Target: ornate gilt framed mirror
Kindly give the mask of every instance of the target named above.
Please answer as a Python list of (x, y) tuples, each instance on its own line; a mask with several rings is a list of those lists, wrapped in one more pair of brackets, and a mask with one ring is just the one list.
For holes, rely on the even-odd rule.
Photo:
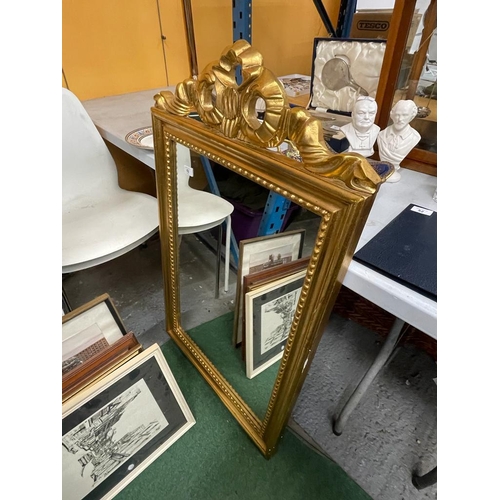
[[(220, 59), (207, 66), (197, 79), (187, 79), (176, 87), (175, 93), (164, 91), (155, 96), (155, 105), (152, 109), (163, 272), (165, 292), (166, 332), (198, 370), (264, 455), (268, 458), (273, 455), (307, 373), (373, 201), (380, 185), (393, 171), (392, 166), (369, 161), (357, 154), (334, 154), (323, 140), (321, 124), (302, 107), (290, 108), (283, 86), (262, 63), (262, 56), (245, 41), (240, 40), (224, 50)], [(210, 343), (203, 344), (183, 327), (180, 291), (177, 208), (177, 148), (186, 148), (206, 157), (232, 172), (288, 199), (313, 215), (318, 223), (309, 255), (309, 263), (281, 361), (277, 363), (262, 402), (255, 402), (252, 395), (259, 383), (259, 376), (249, 379), (240, 373), (234, 376), (222, 366)], [(241, 360), (241, 354), (231, 341), (231, 331), (226, 342), (218, 343), (219, 348)], [(285, 141), (295, 148), (299, 157), (293, 158), (278, 151), (278, 146)], [(259, 99), (263, 100), (266, 112), (258, 118), (256, 106)], [(241, 69), (242, 81), (239, 85), (235, 77), (237, 69)], [(200, 119), (192, 118), (193, 111)]]

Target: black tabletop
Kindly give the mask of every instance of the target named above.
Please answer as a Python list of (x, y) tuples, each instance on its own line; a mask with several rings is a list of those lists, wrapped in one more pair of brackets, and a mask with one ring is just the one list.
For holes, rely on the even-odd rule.
[(354, 254), (354, 259), (404, 285), (432, 299), (437, 301), (437, 212), (433, 211), (421, 206), (410, 204), (376, 235)]

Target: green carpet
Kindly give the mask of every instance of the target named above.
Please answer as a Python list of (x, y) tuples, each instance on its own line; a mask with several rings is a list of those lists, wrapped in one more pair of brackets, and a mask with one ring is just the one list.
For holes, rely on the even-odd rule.
[[(172, 341), (168, 341), (161, 347), (165, 357), (196, 420), (196, 424), (181, 437), (115, 497), (120, 500), (163, 499), (190, 500), (202, 499), (287, 500), (329, 499), (336, 500), (369, 500), (370, 498), (338, 465), (317, 453), (286, 428), (275, 455), (267, 461), (201, 376)], [(217, 319), (223, 322), (229, 321), (227, 317)], [(213, 321), (202, 326), (213, 327)], [(196, 334), (199, 335), (203, 327), (198, 327)]]
[(234, 312), (230, 312), (193, 329), (189, 331), (191, 337), (233, 387), (243, 398), (258, 417), (262, 420), (264, 419), (280, 363), (277, 362), (250, 380), (246, 375), (245, 362), (243, 361), (241, 348), (234, 348), (232, 342)]

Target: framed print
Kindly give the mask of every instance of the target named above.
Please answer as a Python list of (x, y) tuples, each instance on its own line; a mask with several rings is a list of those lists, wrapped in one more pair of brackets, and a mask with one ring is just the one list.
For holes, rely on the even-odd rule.
[(111, 499), (195, 424), (195, 420), (158, 345), (155, 344), (65, 402), (62, 407), (62, 497), (66, 500)]
[(239, 259), (238, 274), (236, 286), (236, 295), (233, 336), (233, 342), (235, 346), (241, 345), (243, 337), (243, 304), (244, 300), (243, 293), (243, 278), (247, 275), (273, 268), (283, 265), (301, 258), (305, 234), (305, 229), (297, 230), (249, 239), (240, 241), (239, 248)]
[(107, 373), (133, 356), (142, 350), (142, 346), (131, 331), (111, 345), (96, 353), (80, 364), (62, 375), (62, 400), (63, 402), (80, 390), (86, 386), (96, 381)]
[[(289, 276), (307, 268), (311, 257), (303, 257), (299, 259), (285, 264), (247, 275), (243, 277), (243, 294), (244, 296), (249, 292), (254, 290), (259, 287), (263, 286)], [(246, 332), (246, 301), (243, 299), (243, 315), (242, 313), (243, 322), (242, 329), (243, 333), (242, 344), (242, 359), (246, 360), (246, 344), (245, 340)]]
[(63, 375), (70, 371), (123, 337), (127, 332), (108, 294), (103, 294), (62, 317), (62, 371)]
[(141, 347), (132, 333), (128, 335), (125, 327), (109, 295), (104, 294), (62, 316), (62, 391), (63, 401), (107, 371), (137, 352)]
[(284, 348), (288, 338), (296, 308), (304, 281), (306, 268), (299, 272), (257, 288), (245, 294), (246, 327), (245, 338), (246, 366), (246, 376), (251, 379), (282, 358)]

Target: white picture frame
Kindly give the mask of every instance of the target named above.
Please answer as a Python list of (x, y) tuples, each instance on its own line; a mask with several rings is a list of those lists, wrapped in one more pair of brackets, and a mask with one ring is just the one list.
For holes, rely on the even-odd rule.
[(257, 288), (245, 294), (245, 346), (246, 376), (251, 379), (281, 359), (290, 331), (293, 319), (304, 281), (307, 269), (298, 272)]
[(128, 361), (100, 380), (79, 392), (62, 405), (62, 498), (69, 500), (111, 499), (194, 425), (195, 419), (157, 343)]

